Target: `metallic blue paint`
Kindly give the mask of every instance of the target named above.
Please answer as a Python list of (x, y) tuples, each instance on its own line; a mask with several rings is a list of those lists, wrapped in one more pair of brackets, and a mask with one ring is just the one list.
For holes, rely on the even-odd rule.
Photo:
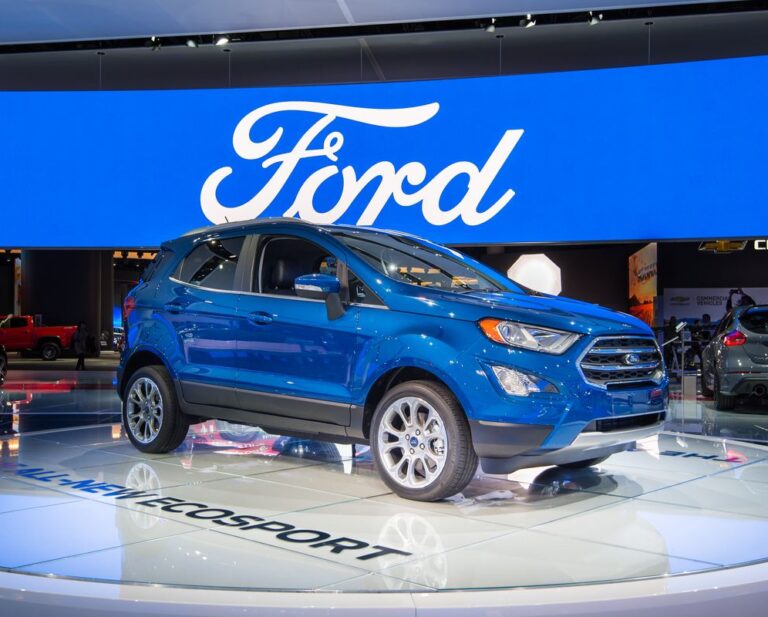
[[(210, 385), (238, 388), (239, 401), (250, 391), (344, 403), (363, 408), (375, 382), (394, 369), (409, 367), (427, 371), (450, 387), (470, 420), (494, 423), (545, 425), (554, 428), (543, 443), (533, 445), (539, 452), (568, 446), (593, 419), (664, 411), (667, 400), (667, 376), (657, 385), (610, 391), (587, 383), (576, 366), (595, 335), (653, 335), (647, 326), (631, 316), (566, 298), (527, 294), (522, 290), (494, 293), (472, 292), (460, 293), (410, 285), (383, 276), (330, 234), (335, 228), (302, 223), (266, 220), (249, 224), (230, 225), (183, 237), (164, 246), (175, 253), (147, 283), (130, 292), (137, 305), (127, 318), (127, 343), (121, 367), (125, 367), (135, 352), (150, 350), (163, 359), (174, 379)], [(329, 321), (323, 301), (246, 292), (224, 292), (195, 288), (169, 278), (179, 262), (199, 240), (246, 234), (289, 234), (307, 239), (325, 248), (356, 273), (384, 301), (385, 307), (349, 303), (342, 318)], [(561, 356), (496, 344), (484, 335), (476, 322), (487, 316), (580, 333), (580, 338)], [(538, 392), (525, 397), (506, 395), (490, 369), (494, 364), (511, 367), (552, 382), (558, 392)], [(504, 287), (518, 289), (510, 280), (463, 255), (461, 259)], [(256, 312), (272, 317), (266, 324), (250, 318)], [(170, 315), (166, 309), (173, 304), (184, 306), (181, 313)], [(433, 249), (455, 257), (455, 252), (430, 244)]]

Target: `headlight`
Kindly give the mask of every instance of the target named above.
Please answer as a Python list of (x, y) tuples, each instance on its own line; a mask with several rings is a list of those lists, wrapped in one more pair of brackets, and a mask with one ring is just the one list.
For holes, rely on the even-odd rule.
[(521, 348), (553, 354), (561, 354), (571, 347), (580, 336), (579, 334), (508, 321), (491, 318), (480, 319), (479, 326), (486, 336), (495, 342)]

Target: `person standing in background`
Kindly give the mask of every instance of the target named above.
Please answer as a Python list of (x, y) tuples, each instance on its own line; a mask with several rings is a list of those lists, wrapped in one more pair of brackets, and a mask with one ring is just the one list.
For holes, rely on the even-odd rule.
[(735, 289), (731, 289), (726, 303), (726, 311), (729, 311), (734, 308), (741, 306), (750, 306), (756, 304), (755, 300), (750, 296), (744, 292), (743, 288), (737, 288)]
[(76, 370), (85, 370), (85, 356), (87, 345), (87, 332), (85, 323), (81, 321), (78, 325), (75, 333), (73, 337), (73, 346), (77, 359)]

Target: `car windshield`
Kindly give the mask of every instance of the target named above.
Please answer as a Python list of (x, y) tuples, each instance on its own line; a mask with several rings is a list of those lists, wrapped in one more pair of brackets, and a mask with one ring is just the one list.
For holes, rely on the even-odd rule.
[(451, 249), (438, 250), (438, 248), (423, 244), (411, 237), (361, 230), (361, 231), (337, 231), (333, 235), (343, 242), (361, 258), (376, 270), (390, 278), (413, 285), (459, 292), (474, 291), (523, 291), (510, 280), (507, 285), (482, 273), (474, 267), (472, 260)]

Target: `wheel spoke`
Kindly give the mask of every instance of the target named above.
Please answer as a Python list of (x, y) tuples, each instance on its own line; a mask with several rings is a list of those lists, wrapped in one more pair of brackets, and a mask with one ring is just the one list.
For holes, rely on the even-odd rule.
[(416, 459), (409, 459), (408, 472), (407, 470), (406, 479), (410, 486), (415, 486), (419, 483), (415, 475), (415, 469)]
[(431, 462), (435, 467), (439, 467), (440, 465), (440, 461), (432, 452), (428, 451), (426, 451), (423, 455), (424, 460), (427, 461)]
[(383, 445), (381, 450), (383, 454), (387, 454), (396, 449), (404, 449), (403, 444), (399, 441), (394, 442), (388, 442)]
[(400, 407), (395, 409), (395, 412), (402, 421), (403, 426), (405, 430), (411, 426), (409, 415), (405, 411), (402, 407), (407, 407), (407, 403), (404, 403), (400, 405)]
[(141, 377), (133, 383), (125, 401), (125, 414), (127, 427), (134, 439), (141, 443), (147, 444), (156, 438), (162, 426), (163, 418), (163, 405), (162, 394), (157, 384), (149, 378)]
[(422, 488), (429, 485), (438, 479), (446, 463), (448, 441), (442, 418), (435, 408), (426, 400), (416, 396), (407, 396), (394, 401), (385, 409), (376, 433), (378, 454), (384, 472), (397, 483), (408, 488)]
[(394, 427), (389, 420), (385, 420), (382, 426), (386, 431), (396, 437), (400, 438), (405, 434), (405, 430), (401, 430)]

